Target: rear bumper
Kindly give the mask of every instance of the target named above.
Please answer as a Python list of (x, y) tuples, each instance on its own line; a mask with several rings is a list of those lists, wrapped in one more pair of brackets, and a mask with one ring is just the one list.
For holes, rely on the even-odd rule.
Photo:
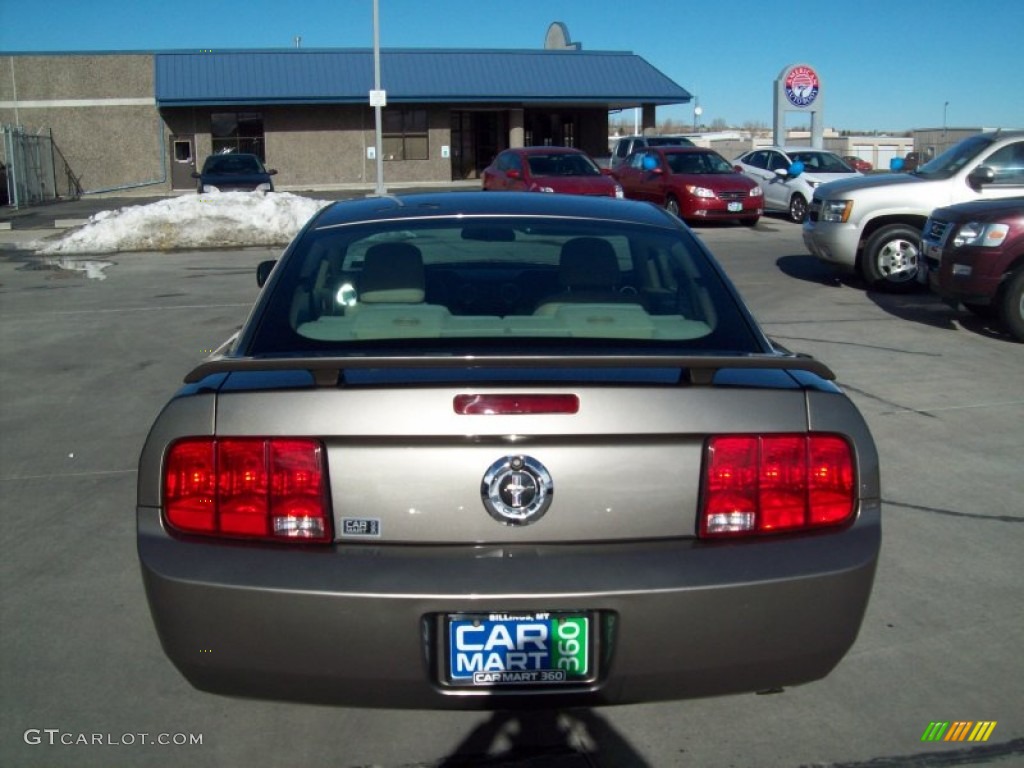
[[(688, 540), (648, 543), (525, 547), (350, 546), (310, 549), (179, 540), (164, 532), (157, 509), (138, 509), (140, 563), (149, 603), (164, 650), (183, 675), (197, 688), (221, 694), (358, 706), (443, 709), (505, 709), (542, 706), (589, 706), (721, 695), (804, 683), (826, 676), (855, 641), (868, 601), (880, 546), (880, 507), (866, 506), (851, 529), (813, 536), (712, 544)], [(441, 626), (445, 613), (461, 612), (597, 611), (599, 632), (597, 681), (569, 689), (453, 690), (440, 684), (445, 653)]]

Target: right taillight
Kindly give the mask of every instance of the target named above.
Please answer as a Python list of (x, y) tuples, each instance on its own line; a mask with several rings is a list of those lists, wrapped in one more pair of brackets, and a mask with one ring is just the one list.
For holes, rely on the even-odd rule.
[(324, 448), (319, 441), (306, 438), (195, 437), (178, 440), (169, 448), (164, 465), (164, 515), (169, 527), (182, 532), (227, 537), (297, 542), (330, 542), (333, 537), (327, 487)]
[(854, 516), (856, 483), (852, 448), (845, 439), (835, 434), (806, 434), (736, 435), (711, 437), (706, 444), (703, 500), (698, 531), (702, 537), (727, 537), (800, 531), (844, 524)]

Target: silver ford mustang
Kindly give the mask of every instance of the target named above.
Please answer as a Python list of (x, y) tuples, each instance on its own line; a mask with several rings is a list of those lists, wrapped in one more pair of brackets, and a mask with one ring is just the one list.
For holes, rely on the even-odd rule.
[(826, 676), (855, 641), (869, 598), (881, 541), (878, 455), (865, 422), (822, 363), (778, 349), (763, 335), (711, 254), (679, 220), (648, 204), (585, 197), (475, 192), (376, 198), (336, 203), (317, 214), (275, 264), (260, 265), (262, 292), (240, 332), (193, 371), (156, 420), (141, 455), (137, 506), (140, 565), (155, 626), (168, 657), (196, 688), (222, 694), (363, 706), (457, 709), (604, 705), (717, 695), (805, 683)]

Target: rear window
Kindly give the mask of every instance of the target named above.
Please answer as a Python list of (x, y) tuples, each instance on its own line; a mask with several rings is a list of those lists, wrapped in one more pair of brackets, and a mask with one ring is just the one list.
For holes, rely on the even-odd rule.
[(662, 146), (683, 146), (690, 147), (695, 146), (691, 140), (681, 137), (650, 137), (646, 140), (648, 145), (653, 147)]
[(712, 151), (706, 152), (668, 152), (664, 155), (673, 174), (731, 174), (735, 173), (733, 166), (717, 153)]
[(204, 167), (204, 172), (220, 174), (238, 174), (259, 173), (263, 171), (257, 157), (250, 155), (225, 154), (208, 157)]
[(850, 173), (854, 171), (837, 155), (824, 152), (795, 152), (790, 155), (793, 162), (800, 162), (804, 164), (806, 172), (831, 173)]
[(600, 169), (586, 156), (575, 153), (558, 154), (554, 153), (541, 154), (528, 156), (528, 162), (531, 174), (535, 176), (601, 176)]
[(683, 353), (699, 350), (761, 352), (757, 334), (710, 259), (686, 230), (637, 226), (622, 223), (536, 218), (446, 218), (309, 228), (287, 254), (259, 307), (248, 355), (328, 351), (333, 354), (494, 353), (628, 354)]

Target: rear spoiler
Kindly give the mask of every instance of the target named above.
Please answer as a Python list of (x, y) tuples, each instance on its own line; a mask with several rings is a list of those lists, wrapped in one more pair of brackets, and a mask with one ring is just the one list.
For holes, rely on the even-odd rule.
[(290, 370), (305, 370), (311, 373), (317, 386), (326, 387), (337, 386), (345, 369), (476, 368), (552, 368), (569, 369), (600, 368), (678, 368), (687, 370), (689, 383), (695, 385), (711, 385), (717, 371), (724, 369), (774, 369), (806, 371), (828, 380), (835, 380), (835, 375), (829, 367), (812, 357), (802, 355), (754, 354), (753, 355), (683, 356), (658, 355), (586, 356), (556, 357), (543, 355), (498, 357), (468, 355), (456, 356), (320, 357), (218, 357), (205, 360), (185, 376), (185, 383), (196, 383), (211, 375), (235, 372), (260, 372)]

